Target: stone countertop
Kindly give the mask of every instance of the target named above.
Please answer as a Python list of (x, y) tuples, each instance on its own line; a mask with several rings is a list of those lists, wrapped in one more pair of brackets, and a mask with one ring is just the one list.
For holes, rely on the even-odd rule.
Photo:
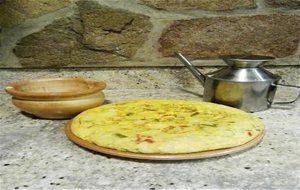
[[(253, 114), (263, 119), (266, 129), (266, 134), (262, 142), (254, 148), (235, 154), (220, 157), (187, 161), (148, 161), (120, 158), (94, 153), (79, 147), (67, 139), (64, 133), (64, 125), (68, 120), (49, 120), (34, 118), (23, 114), (11, 104), (9, 96), (2, 90), (0, 96), (0, 188), (4, 190), (9, 189), (127, 189), (239, 189), (300, 189), (300, 182), (300, 152), (299, 148), (300, 140), (300, 130), (299, 126), (300, 120), (300, 101), (287, 106), (275, 106), (271, 109)], [(176, 98), (194, 100), (202, 100), (198, 94), (178, 89), (127, 89), (108, 89), (104, 91), (108, 100), (113, 101), (147, 98)], [(14, 74), (1, 71), (1, 85), (22, 76), (12, 77)]]

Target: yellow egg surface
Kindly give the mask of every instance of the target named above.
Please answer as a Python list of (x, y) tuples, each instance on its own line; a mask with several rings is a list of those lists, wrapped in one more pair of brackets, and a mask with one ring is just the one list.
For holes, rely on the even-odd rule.
[(118, 150), (139, 153), (173, 154), (184, 153), (189, 153), (227, 148), (238, 146), (246, 143), (257, 137), (264, 129), (262, 122), (257, 118), (243, 111), (226, 106), (207, 102), (179, 100), (172, 99), (158, 100), (145, 99), (119, 102), (105, 105), (84, 111), (73, 119), (71, 125), (71, 130), (73, 134), (82, 139), (99, 146)]

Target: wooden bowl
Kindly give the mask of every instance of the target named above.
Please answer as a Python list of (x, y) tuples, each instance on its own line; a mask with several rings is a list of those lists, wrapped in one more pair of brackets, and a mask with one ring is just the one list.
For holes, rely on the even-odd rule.
[(54, 119), (61, 119), (70, 118), (83, 111), (101, 105), (104, 101), (105, 97), (102, 91), (107, 85), (102, 81), (80, 78), (51, 78), (49, 79), (23, 80), (14, 82), (9, 84), (5, 87), (6, 92), (11, 95), (13, 104), (21, 110), (41, 118)]

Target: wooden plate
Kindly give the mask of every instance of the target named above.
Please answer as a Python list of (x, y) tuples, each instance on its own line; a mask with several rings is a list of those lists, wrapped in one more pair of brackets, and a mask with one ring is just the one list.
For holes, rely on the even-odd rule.
[(173, 154), (153, 154), (137, 153), (122, 151), (117, 150), (103, 147), (90, 143), (87, 141), (81, 139), (73, 134), (71, 130), (71, 122), (73, 121), (69, 121), (65, 126), (65, 133), (66, 135), (71, 141), (80, 146), (90, 150), (105, 154), (115, 156), (127, 158), (139, 159), (148, 160), (188, 160), (206, 158), (221, 156), (236, 153), (250, 148), (258, 144), (262, 139), (264, 135), (264, 131), (260, 131), (262, 132), (254, 139), (242, 145), (229, 148), (215, 150), (198, 152), (191, 153)]

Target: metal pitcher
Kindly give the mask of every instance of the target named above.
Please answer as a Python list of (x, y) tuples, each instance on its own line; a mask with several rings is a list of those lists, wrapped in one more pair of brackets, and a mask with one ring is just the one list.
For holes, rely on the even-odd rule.
[[(300, 88), (299, 86), (279, 84), (280, 76), (273, 74), (261, 67), (262, 64), (274, 59), (273, 57), (259, 56), (234, 56), (224, 57), (223, 59), (229, 66), (205, 75), (196, 68), (180, 53), (175, 53), (179, 59), (192, 73), (201, 83), (204, 87), (203, 101), (218, 103), (241, 109), (245, 111), (252, 112), (260, 111), (268, 109), (272, 105), (277, 86), (283, 86), (287, 87)], [(300, 92), (298, 92), (299, 94), (296, 99), (282, 103), (291, 103), (295, 101), (299, 98)]]

